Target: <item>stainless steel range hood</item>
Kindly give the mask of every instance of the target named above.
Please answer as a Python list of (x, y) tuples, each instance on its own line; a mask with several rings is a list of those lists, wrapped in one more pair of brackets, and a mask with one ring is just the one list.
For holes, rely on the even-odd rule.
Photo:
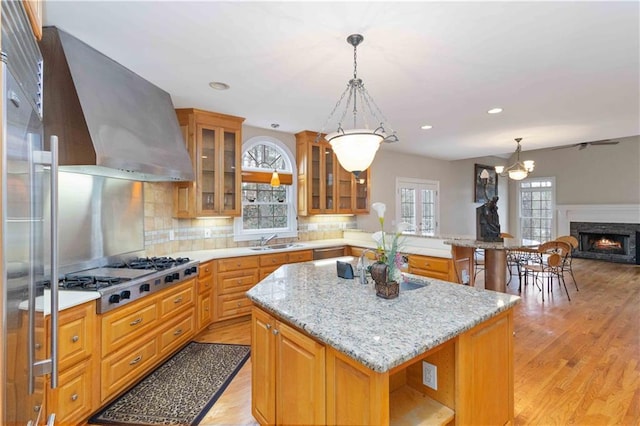
[(143, 181), (185, 181), (194, 180), (193, 165), (185, 146), (184, 138), (180, 130), (173, 105), (169, 94), (76, 38), (55, 27), (45, 27), (40, 45), (44, 60), (44, 111), (45, 141), (49, 140), (49, 135), (59, 135), (59, 159), (60, 169), (74, 172)]

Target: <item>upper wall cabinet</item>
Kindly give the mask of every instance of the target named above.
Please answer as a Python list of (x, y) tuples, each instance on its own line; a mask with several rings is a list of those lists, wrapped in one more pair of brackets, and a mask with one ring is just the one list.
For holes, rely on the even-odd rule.
[(37, 40), (41, 40), (42, 36), (42, 16), (43, 0), (22, 0), (28, 17), (32, 28), (33, 33)]
[(241, 146), (242, 142), (241, 129), (244, 118), (192, 109), (176, 109), (178, 119), (193, 165), (196, 177), (195, 182), (179, 182), (174, 184), (174, 217), (183, 218), (214, 216), (241, 216), (240, 194), (241, 190)]
[(341, 167), (329, 143), (324, 138), (316, 142), (317, 132), (309, 131), (303, 131), (296, 134), (296, 152), (298, 175), (298, 214), (303, 216), (318, 214), (367, 214), (369, 210), (370, 178), (370, 171), (366, 170), (356, 179), (354, 175)]

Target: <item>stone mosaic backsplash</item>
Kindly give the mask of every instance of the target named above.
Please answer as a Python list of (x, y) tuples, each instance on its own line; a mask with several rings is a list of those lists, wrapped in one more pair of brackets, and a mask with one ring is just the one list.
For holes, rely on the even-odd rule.
[[(145, 182), (143, 187), (144, 193), (144, 228), (145, 250), (147, 256), (162, 256), (177, 252), (226, 248), (244, 247), (256, 245), (257, 241), (247, 241), (235, 242), (233, 236), (233, 218), (177, 219), (172, 217), (173, 204), (173, 184), (168, 182), (157, 183)], [(330, 216), (298, 217), (298, 238), (278, 238), (273, 242), (287, 242), (342, 238), (344, 230), (356, 229), (357, 223), (355, 216)]]

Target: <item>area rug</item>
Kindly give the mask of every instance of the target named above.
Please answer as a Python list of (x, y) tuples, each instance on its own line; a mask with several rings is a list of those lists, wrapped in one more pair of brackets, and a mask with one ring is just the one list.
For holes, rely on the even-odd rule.
[(89, 420), (89, 424), (114, 425), (197, 425), (207, 413), (249, 357), (251, 347), (242, 345), (220, 344), (191, 342), (139, 383)]

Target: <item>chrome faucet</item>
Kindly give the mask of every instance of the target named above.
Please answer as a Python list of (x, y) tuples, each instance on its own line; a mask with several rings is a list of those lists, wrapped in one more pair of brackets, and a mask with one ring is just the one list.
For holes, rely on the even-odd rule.
[(261, 247), (266, 245), (269, 242), (278, 236), (277, 234), (274, 234), (270, 236), (265, 238), (263, 235), (260, 240), (260, 245)]
[(367, 270), (364, 263), (365, 256), (367, 252), (375, 252), (374, 250), (370, 249), (366, 249), (364, 250), (363, 250), (359, 258), (358, 265), (360, 265), (360, 269), (359, 273), (360, 283), (363, 284), (368, 284), (368, 281), (366, 276)]

